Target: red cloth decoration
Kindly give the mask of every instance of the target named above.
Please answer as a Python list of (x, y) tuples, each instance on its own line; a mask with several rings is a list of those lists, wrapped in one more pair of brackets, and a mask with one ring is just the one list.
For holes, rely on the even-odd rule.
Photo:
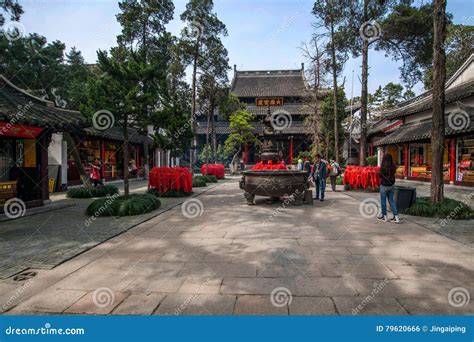
[(190, 171), (186, 168), (182, 167), (154, 167), (149, 174), (149, 180), (148, 189), (152, 188), (156, 189), (160, 192), (166, 192), (170, 190), (174, 190), (188, 192), (192, 192), (192, 175)]
[(262, 161), (259, 162), (252, 167), (252, 170), (287, 170), (287, 168), (284, 162), (285, 161), (282, 161), (274, 165), (272, 160), (269, 160), (267, 164), (266, 164)]
[(208, 172), (206, 169), (206, 165), (205, 163), (202, 167), (201, 171), (202, 175), (213, 175), (219, 179), (223, 179), (225, 175), (225, 171), (224, 166), (223, 164), (209, 164), (208, 167)]
[(354, 189), (361, 188), (365, 189), (370, 186), (373, 190), (380, 187), (380, 178), (379, 174), (380, 170), (380, 167), (366, 166), (368, 167), (354, 166), (347, 166), (347, 167), (344, 173), (343, 182), (344, 185), (348, 184), (350, 188)]

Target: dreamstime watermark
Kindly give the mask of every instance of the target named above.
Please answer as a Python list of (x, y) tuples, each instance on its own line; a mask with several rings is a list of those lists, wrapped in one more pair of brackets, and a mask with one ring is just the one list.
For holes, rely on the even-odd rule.
[(104, 211), (108, 209), (115, 200), (119, 197), (118, 193), (115, 194), (106, 196), (106, 199), (103, 205), (99, 207), (99, 209), (90, 217), (85, 220), (85, 226), (88, 227), (98, 218), (96, 217), (100, 217)]
[(33, 279), (28, 279), (26, 282), (16, 289), (15, 293), (2, 305), (2, 310), (0, 311), (5, 311), (13, 305), (18, 298), (20, 298), (23, 293), (32, 285), (33, 281)]
[(187, 200), (182, 204), (181, 209), (182, 213), (185, 217), (189, 219), (193, 219), (202, 216), (204, 212), (204, 206), (202, 202), (198, 199), (194, 198), (192, 199)]
[(94, 113), (92, 119), (92, 123), (94, 128), (101, 131), (106, 130), (114, 126), (115, 120), (115, 118), (113, 114), (109, 111), (104, 109), (105, 110), (100, 110)]
[(5, 135), (9, 130), (13, 128), (13, 127), (19, 120), (23, 118), (26, 113), (31, 110), (33, 106), (33, 102), (29, 101), (25, 106), (20, 105), (19, 104), (17, 108), (18, 110), (15, 114), (10, 120), (10, 121), (3, 126), (0, 131), (0, 135)]
[(23, 24), (17, 21), (12, 21), (6, 24), (5, 23), (3, 30), (3, 34), (7, 40), (12, 41), (12, 42), (20, 39), (24, 37), (25, 33), (25, 28)]
[(174, 310), (174, 315), (178, 316), (179, 315), (197, 298), (204, 287), (209, 283), (211, 279), (208, 279), (202, 283), (195, 292), (185, 299), (185, 301), (179, 307)]
[(196, 21), (192, 21), (189, 26), (184, 28), (184, 35), (189, 38), (192, 39), (196, 39), (200, 38), (203, 33), (204, 29), (203, 25), (200, 22)]
[(382, 32), (382, 31), (381, 27), (379, 23), (375, 21), (367, 21), (362, 24), (359, 30), (360, 35), (363, 40), (371, 42), (377, 39), (381, 36)]
[(291, 114), (287, 111), (282, 109), (281, 109), (274, 111), (271, 115), (270, 120), (271, 126), (272, 126), (274, 130), (279, 131), (290, 128), (292, 124), (292, 118)]
[(450, 290), (448, 294), (448, 301), (450, 305), (457, 308), (465, 306), (470, 302), (470, 294), (468, 290), (466, 288), (462, 287), (455, 287)]
[(470, 127), (471, 121), (469, 113), (463, 108), (462, 104), (457, 103), (458, 107), (458, 108), (452, 111), (448, 116), (448, 124), (451, 129), (455, 131), (462, 130), (466, 129)]
[(284, 287), (277, 287), (271, 292), (270, 296), (270, 300), (273, 306), (280, 308), (291, 304), (293, 298), (291, 292), (288, 288)]
[(4, 204), (3, 209), (6, 216), (11, 219), (15, 219), (24, 216), (26, 212), (26, 204), (21, 199), (14, 197), (16, 198), (11, 198), (7, 200)]
[(360, 311), (361, 311), (379, 294), (389, 282), (388, 279), (383, 279), (380, 283), (374, 282), (372, 291), (371, 291), (369, 295), (367, 295), (357, 307), (352, 310), (352, 315), (358, 315)]
[(113, 292), (110, 288), (104, 287), (100, 287), (102, 288), (97, 288), (93, 293), (92, 298), (94, 305), (95, 305), (100, 308), (104, 308), (110, 306), (114, 303), (115, 297)]
[(20, 327), (14, 327), (10, 326), (7, 328), (5, 328), (5, 334), (8, 335), (85, 335), (85, 329), (81, 328), (53, 328), (50, 323), (45, 323), (43, 327), (36, 328), (26, 327), (28, 328)]
[(444, 227), (450, 223), (457, 215), (457, 214), (463, 210), (464, 206), (470, 206), (470, 203), (473, 197), (474, 197), (474, 193), (469, 193), (471, 194), (465, 195), (464, 194), (463, 198), (457, 206), (444, 218), (439, 221), (440, 227)]
[(286, 210), (288, 206), (296, 201), (297, 196), (300, 196), (301, 194), (300, 190), (296, 189), (295, 192), (290, 195), (284, 199), (282, 203), (278, 208), (274, 210), (272, 214), (267, 217), (263, 223), (266, 224), (264, 225), (269, 224), (285, 210)]
[(364, 218), (374, 218), (378, 216), (381, 211), (379, 206), (379, 202), (376, 199), (372, 198), (366, 198), (360, 203), (359, 207), (359, 211), (360, 215)]

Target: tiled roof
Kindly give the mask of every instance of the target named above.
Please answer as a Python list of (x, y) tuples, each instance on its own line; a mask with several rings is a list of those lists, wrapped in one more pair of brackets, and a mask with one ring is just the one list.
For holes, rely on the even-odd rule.
[(298, 69), (294, 70), (276, 70), (254, 71), (236, 71), (232, 83), (231, 91), (238, 97), (302, 97), (307, 89), (304, 77), (304, 73), (303, 69)]
[[(401, 106), (395, 109), (388, 111), (384, 113), (385, 117), (390, 120), (391, 119), (398, 118), (428, 110), (432, 108), (432, 91), (426, 93), (415, 101), (410, 100), (410, 103), (408, 101)], [(474, 95), (474, 81), (471, 81), (450, 89), (446, 91), (445, 96), (445, 103), (451, 103)]]
[[(430, 139), (431, 137), (432, 120), (411, 124), (401, 125), (400, 127), (390, 134), (374, 143), (375, 146), (394, 144), (408, 142)], [(465, 133), (474, 132), (474, 107), (464, 107), (463, 105), (462, 111), (454, 111), (445, 115), (445, 136), (451, 136)]]
[[(123, 128), (115, 126), (105, 130), (101, 131), (96, 129), (92, 127), (89, 127), (84, 130), (87, 136), (99, 137), (100, 138), (113, 140), (122, 142), (124, 141), (123, 132)], [(145, 136), (136, 129), (134, 128), (128, 128), (129, 142), (136, 144), (143, 144), (145, 141)], [(154, 141), (149, 137), (149, 143), (152, 143)]]
[[(290, 126), (282, 131), (283, 134), (311, 134), (311, 129), (304, 125), (303, 121), (293, 121)], [(231, 134), (230, 128), (228, 122), (215, 122), (215, 128), (216, 134)], [(202, 135), (207, 134), (208, 130), (207, 123), (203, 122), (198, 122), (197, 133)], [(255, 133), (262, 134), (264, 125), (260, 122), (250, 122), (255, 128)], [(209, 129), (210, 132), (210, 126)]]
[(47, 101), (36, 97), (17, 87), (2, 75), (0, 75), (0, 120), (5, 121), (13, 122), (17, 124), (21, 124), (42, 127), (49, 127), (57, 130), (61, 130), (65, 129), (72, 130), (87, 126), (87, 122), (80, 112), (76, 111), (66, 110), (55, 107), (53, 102)]

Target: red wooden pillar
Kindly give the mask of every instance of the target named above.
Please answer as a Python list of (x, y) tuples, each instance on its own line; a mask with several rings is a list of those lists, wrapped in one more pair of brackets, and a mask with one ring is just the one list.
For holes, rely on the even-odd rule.
[(140, 169), (140, 160), (139, 145), (137, 145), (136, 144), (135, 149), (136, 159), (135, 157), (137, 168)]
[(293, 163), (293, 136), (291, 136), (290, 138), (290, 142), (289, 159), (289, 164), (292, 165)]
[(406, 144), (404, 146), (404, 151), (405, 151), (404, 155), (405, 163), (405, 177), (408, 177), (409, 167), (409, 146), (410, 145)]
[(247, 142), (244, 146), (244, 156), (243, 161), (245, 165), (248, 163), (248, 145)]
[(101, 170), (101, 175), (104, 180), (105, 178), (105, 142), (106, 141), (102, 140), (100, 142), (100, 158), (102, 163)]
[(456, 139), (451, 139), (450, 142), (450, 182), (453, 183), (455, 182), (456, 170), (456, 151), (455, 147), (456, 143)]

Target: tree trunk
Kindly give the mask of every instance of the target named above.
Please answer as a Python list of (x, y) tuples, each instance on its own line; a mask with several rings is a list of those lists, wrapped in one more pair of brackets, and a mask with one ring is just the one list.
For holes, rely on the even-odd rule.
[(123, 177), (124, 187), (124, 197), (128, 197), (129, 195), (129, 170), (128, 166), (129, 162), (129, 147), (128, 126), (127, 115), (124, 116), (123, 129), (124, 141), (123, 145), (124, 159), (123, 171), (124, 173)]
[(191, 127), (193, 135), (194, 135), (192, 140), (190, 152), (190, 165), (191, 173), (194, 174), (194, 170), (193, 168), (197, 143), (195, 133), (196, 135), (196, 88), (197, 70), (197, 66), (199, 54), (199, 46), (200, 40), (198, 36), (196, 43), (196, 45), (193, 60), (192, 86), (192, 104), (191, 123)]
[(360, 138), (359, 165), (364, 167), (365, 163), (367, 146), (367, 114), (368, 80), (368, 50), (369, 44), (368, 40), (364, 40), (362, 48), (362, 86), (361, 93), (360, 124)]
[(92, 186), (86, 173), (78, 152), (76, 145), (72, 137), (69, 132), (64, 131), (63, 136), (67, 144), (70, 148), (71, 154), (78, 169), (80, 176), (80, 178), (83, 184), (86, 188), (91, 188)]
[(214, 107), (212, 110), (211, 123), (211, 127), (212, 145), (212, 160), (215, 164), (217, 160), (217, 140), (215, 127), (214, 112)]
[(445, 64), (446, 60), (444, 44), (446, 33), (446, 0), (434, 0), (434, 17), (433, 66), (433, 114), (432, 119), (431, 142), (432, 153), (430, 198), (432, 203), (438, 203), (442, 201), (444, 197), (443, 168), (443, 161), (445, 133), (444, 111), (445, 103), (445, 87), (446, 69)]
[(206, 162), (205, 160), (206, 168), (206, 176), (208, 173), (209, 158), (210, 146), (210, 118), (211, 114), (209, 111), (207, 119), (206, 143), (205, 147), (206, 157)]
[(334, 124), (334, 149), (335, 159), (338, 164), (339, 162), (339, 138), (338, 121), (337, 92), (338, 94), (337, 77), (337, 70), (335, 50), (334, 39), (334, 25), (335, 24), (331, 23), (331, 50), (333, 82), (333, 102)]

